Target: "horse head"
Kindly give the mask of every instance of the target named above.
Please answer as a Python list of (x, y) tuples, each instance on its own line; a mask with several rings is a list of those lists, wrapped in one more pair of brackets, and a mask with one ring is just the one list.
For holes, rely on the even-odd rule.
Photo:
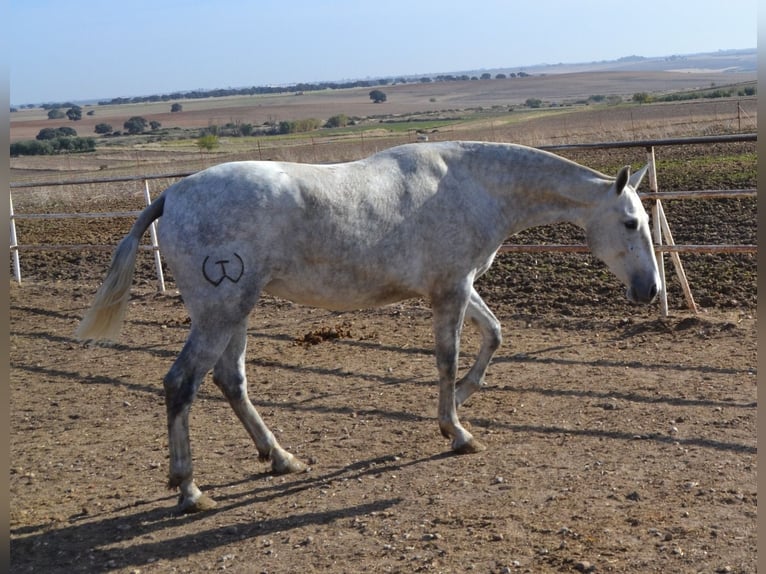
[(649, 218), (636, 191), (649, 166), (647, 165), (631, 176), (629, 165), (622, 168), (607, 193), (600, 198), (600, 205), (596, 208), (586, 226), (587, 241), (593, 254), (605, 263), (618, 279), (626, 285), (628, 299), (637, 303), (650, 303), (655, 299), (661, 288), (661, 283), (649, 225)]

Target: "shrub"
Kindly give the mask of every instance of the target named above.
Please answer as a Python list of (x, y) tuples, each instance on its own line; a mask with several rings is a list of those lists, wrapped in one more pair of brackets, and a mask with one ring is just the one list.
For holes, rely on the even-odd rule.
[(326, 123), (324, 127), (331, 128), (344, 127), (348, 125), (350, 119), (344, 114), (339, 114), (329, 118)]
[(13, 143), (10, 147), (10, 155), (15, 157), (25, 155), (49, 155), (53, 153), (53, 146), (47, 141), (26, 140)]
[(94, 151), (96, 147), (96, 143), (94, 138), (73, 137), (60, 136), (52, 139), (42, 141), (34, 140), (29, 140), (13, 143), (10, 147), (10, 156), (33, 155), (53, 155), (66, 152), (77, 153), (81, 153)]
[(647, 103), (651, 102), (651, 96), (646, 92), (633, 93), (632, 100), (637, 103)]
[(321, 122), (317, 119), (313, 118), (309, 118), (305, 119), (292, 121), (280, 121), (278, 127), (278, 133), (281, 134), (302, 133), (316, 130), (321, 126)]
[(36, 137), (37, 140), (52, 140), (61, 137), (76, 137), (77, 135), (76, 131), (72, 128), (68, 127), (61, 127), (57, 128), (44, 128), (40, 131)]
[(210, 151), (216, 148), (220, 145), (219, 139), (217, 135), (210, 133), (208, 133), (198, 138), (196, 143), (200, 151), (205, 150)]

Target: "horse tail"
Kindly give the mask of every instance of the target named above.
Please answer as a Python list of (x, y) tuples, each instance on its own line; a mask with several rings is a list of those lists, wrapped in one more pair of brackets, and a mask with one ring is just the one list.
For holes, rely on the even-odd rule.
[(141, 237), (151, 223), (163, 214), (165, 197), (163, 193), (142, 211), (126, 237), (122, 240), (114, 251), (108, 272), (96, 294), (93, 303), (76, 329), (75, 336), (80, 340), (117, 340), (127, 306), (134, 273), (137, 254)]

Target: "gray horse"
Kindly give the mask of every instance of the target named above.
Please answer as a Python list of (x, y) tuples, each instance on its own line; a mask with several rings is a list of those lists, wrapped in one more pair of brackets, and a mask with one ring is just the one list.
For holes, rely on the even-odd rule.
[[(161, 249), (191, 318), (191, 329), (183, 349), (164, 379), (170, 454), (169, 486), (180, 490), (180, 510), (202, 510), (216, 505), (194, 483), (188, 424), (189, 411), (200, 384), (209, 371), (253, 439), (261, 460), (271, 460), (274, 473), (299, 472), (307, 467), (280, 446), (248, 398), (245, 368), (246, 334), (249, 314), (263, 291), (298, 303), (335, 310), (349, 310), (379, 306), (413, 297), (426, 297), (431, 303), (439, 384), (438, 423), (456, 453), (471, 453), (485, 449), (459, 422), (456, 409), (482, 385), (491, 358), (501, 342), (500, 324), (472, 285), (487, 270), (505, 238), (529, 227), (567, 221), (584, 228), (590, 248), (627, 287), (628, 299), (646, 304), (654, 300), (661, 285), (646, 212), (636, 192), (647, 167), (631, 176), (627, 165), (613, 178), (550, 153), (518, 145), (470, 142), (404, 144), (355, 162), (326, 165), (252, 161), (224, 163), (186, 178), (167, 188), (140, 216), (115, 251), (110, 269), (76, 335), (82, 340), (116, 339), (128, 301), (139, 240), (152, 221), (162, 216), (158, 232)], [(456, 385), (460, 335), (466, 317), (477, 325), (483, 339), (475, 364)]]

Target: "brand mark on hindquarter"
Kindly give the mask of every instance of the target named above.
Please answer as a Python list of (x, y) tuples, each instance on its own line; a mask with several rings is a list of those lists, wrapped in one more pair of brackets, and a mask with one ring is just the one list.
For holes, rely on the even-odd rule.
[(202, 272), (204, 277), (208, 282), (217, 287), (226, 279), (230, 280), (231, 282), (236, 283), (240, 280), (244, 272), (244, 263), (241, 257), (236, 253), (232, 253), (233, 258), (216, 259), (212, 260), (210, 256), (206, 256), (202, 265)]

